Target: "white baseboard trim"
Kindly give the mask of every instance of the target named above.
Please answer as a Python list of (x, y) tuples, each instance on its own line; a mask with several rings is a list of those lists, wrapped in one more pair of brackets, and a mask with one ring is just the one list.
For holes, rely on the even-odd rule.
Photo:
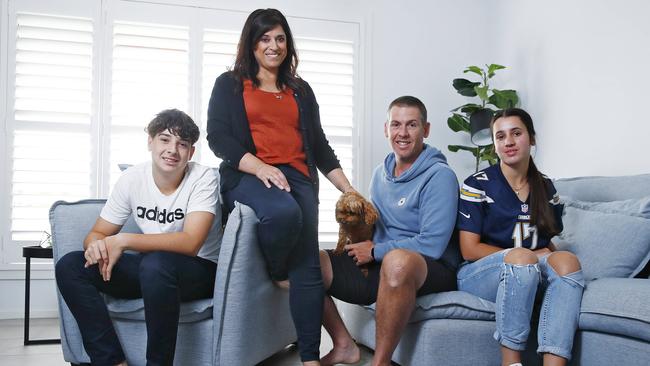
[[(30, 319), (43, 318), (58, 318), (58, 310), (54, 309), (52, 310), (45, 310), (33, 311), (35, 310), (30, 311)], [(24, 311), (17, 312), (13, 311), (0, 311), (0, 319), (4, 320), (11, 319), (24, 319)]]

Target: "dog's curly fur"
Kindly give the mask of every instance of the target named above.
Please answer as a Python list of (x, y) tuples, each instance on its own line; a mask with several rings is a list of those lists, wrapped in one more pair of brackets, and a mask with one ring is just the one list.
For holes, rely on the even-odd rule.
[(374, 206), (360, 194), (356, 192), (348, 192), (341, 195), (336, 204), (336, 220), (339, 224), (339, 236), (336, 248), (333, 253), (338, 254), (343, 253), (345, 245), (372, 239), (374, 224), (378, 218), (378, 213)]

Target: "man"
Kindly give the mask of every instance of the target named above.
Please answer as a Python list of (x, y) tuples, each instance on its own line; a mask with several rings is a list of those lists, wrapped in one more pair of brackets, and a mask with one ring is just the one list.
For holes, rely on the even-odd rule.
[[(375, 169), (370, 186), (371, 199), (380, 213), (380, 218), (376, 224), (373, 240), (346, 245), (347, 255), (336, 255), (331, 251), (321, 251), (321, 265), (324, 283), (329, 295), (350, 303), (369, 304), (376, 302), (376, 346), (372, 365), (390, 365), (392, 355), (414, 307), (416, 296), (456, 289), (455, 271), (451, 265), (441, 259), (451, 238), (456, 218), (458, 195), (458, 185), (455, 173), (447, 166), (445, 157), (439, 150), (424, 143), (424, 138), (428, 137), (430, 126), (426, 119), (426, 108), (420, 100), (410, 95), (396, 98), (390, 105), (384, 131), (393, 151), (385, 159), (384, 163)], [(326, 295), (323, 324), (333, 340), (334, 349), (321, 360), (322, 365), (359, 362), (359, 350), (344, 325), (331, 298)], [(357, 266), (368, 264), (368, 273), (366, 278)]]
[[(218, 199), (218, 178), (213, 169), (189, 162), (195, 150), (194, 143), (199, 139), (199, 129), (189, 116), (178, 110), (164, 110), (148, 124), (148, 147), (151, 152), (151, 161), (127, 169), (119, 179), (95, 224), (84, 241), (84, 251), (70, 252), (56, 263), (56, 278), (61, 294), (79, 325), (84, 345), (93, 365), (126, 365), (125, 356), (118, 340), (101, 293), (105, 293), (118, 298), (143, 298), (147, 333), (147, 365), (173, 365), (179, 317), (180, 302), (212, 297), (221, 235), (221, 211)], [(129, 216), (133, 217), (143, 234), (119, 233)], [(124, 253), (127, 249), (137, 253)]]

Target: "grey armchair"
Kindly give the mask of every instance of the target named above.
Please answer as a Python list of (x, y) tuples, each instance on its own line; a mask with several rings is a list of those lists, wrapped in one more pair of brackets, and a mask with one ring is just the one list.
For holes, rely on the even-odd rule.
[[(213, 298), (189, 302), (182, 304), (174, 365), (253, 365), (263, 360), (296, 340), (296, 335), (289, 311), (288, 292), (275, 288), (266, 272), (264, 262), (256, 241), (256, 226), (258, 221), (254, 213), (249, 207), (237, 203), (235, 208), (229, 216), (225, 229), (220, 253)], [(50, 210), (54, 262), (70, 251), (81, 250), (83, 240), (99, 215), (106, 200), (89, 199), (71, 203), (60, 201), (54, 203)], [(145, 365), (146, 333), (142, 299), (128, 300), (105, 297), (113, 323), (126, 355), (129, 365)], [(64, 359), (73, 364), (88, 363), (89, 359), (84, 349), (78, 327), (67, 306), (59, 294), (58, 298)], [(128, 232), (138, 232), (137, 226), (130, 219), (121, 230)]]

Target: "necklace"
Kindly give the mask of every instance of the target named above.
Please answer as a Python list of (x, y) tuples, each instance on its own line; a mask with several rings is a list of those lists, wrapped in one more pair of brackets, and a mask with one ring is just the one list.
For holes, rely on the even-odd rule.
[(276, 99), (281, 100), (283, 97), (283, 95), (278, 93), (273, 93), (273, 95), (274, 95)]
[(526, 180), (521, 186), (517, 187), (512, 184), (510, 184), (512, 189), (514, 190), (517, 196), (519, 196), (520, 192), (528, 183)]

